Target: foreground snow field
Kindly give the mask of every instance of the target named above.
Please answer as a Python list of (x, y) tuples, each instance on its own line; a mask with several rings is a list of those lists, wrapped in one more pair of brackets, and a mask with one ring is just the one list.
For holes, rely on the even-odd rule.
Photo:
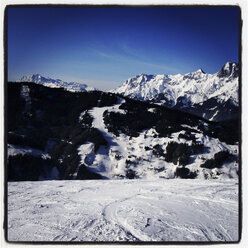
[(161, 180), (122, 180), (60, 181), (8, 182), (8, 241), (14, 241), (133, 241), (238, 241), (238, 180), (185, 180), (181, 179)]

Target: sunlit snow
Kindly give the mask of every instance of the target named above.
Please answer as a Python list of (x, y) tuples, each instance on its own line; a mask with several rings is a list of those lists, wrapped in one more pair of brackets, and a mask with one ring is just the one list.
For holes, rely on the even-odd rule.
[[(108, 132), (107, 128), (104, 123), (103, 116), (104, 111), (115, 112), (123, 112), (124, 110), (119, 109), (121, 102), (115, 105), (106, 107), (95, 107), (90, 110), (89, 113), (93, 118), (92, 126), (98, 129), (108, 143), (108, 147), (101, 146), (96, 154), (92, 158), (92, 150), (87, 149), (80, 149), (81, 163), (84, 163), (93, 171), (100, 174), (106, 178), (114, 179), (115, 177), (120, 178), (126, 174), (128, 160), (130, 163), (130, 168), (135, 171), (137, 176), (140, 178), (152, 179), (161, 178), (174, 178), (176, 167), (172, 162), (166, 162), (162, 157), (158, 157), (153, 154), (152, 149), (155, 145), (160, 145), (165, 150), (169, 142), (174, 141), (181, 143), (190, 142), (179, 138), (180, 133), (183, 133), (184, 131), (174, 133), (169, 137), (159, 137), (154, 129), (145, 130), (141, 132), (138, 137), (130, 137), (122, 133), (116, 136), (112, 133)], [(236, 162), (225, 163), (221, 168), (216, 168), (214, 171), (199, 167), (205, 160), (213, 157), (216, 152), (227, 150), (237, 157), (238, 148), (238, 144), (233, 145), (229, 145), (217, 139), (206, 136), (201, 133), (195, 133), (197, 143), (202, 144), (206, 147), (205, 152), (193, 155), (192, 154), (190, 164), (186, 166), (192, 171), (197, 171), (197, 178), (201, 179), (210, 178), (238, 178), (238, 163)], [(83, 159), (88, 156), (91, 157), (90, 163)], [(82, 145), (82, 147), (87, 147), (87, 143), (86, 145)], [(183, 124), (190, 129), (191, 127)]]
[[(237, 92), (239, 81), (238, 77), (232, 78), (231, 76), (222, 78), (218, 76), (218, 73), (210, 74), (204, 73), (200, 68), (199, 70), (183, 75), (179, 74), (175, 75), (151, 75), (141, 74), (129, 79), (119, 87), (111, 91), (113, 92), (141, 100), (147, 101), (156, 98), (158, 94), (162, 94), (166, 95), (166, 98), (172, 102), (172, 107), (175, 105), (180, 97), (184, 98), (185, 102), (188, 103), (184, 106), (200, 103), (208, 99), (215, 97), (221, 102), (225, 102), (229, 99), (233, 100), (233, 104), (237, 106), (239, 101), (238, 90)], [(235, 68), (235, 63), (226, 63), (223, 69), (226, 70), (230, 70), (230, 72), (234, 72)]]
[(66, 82), (59, 79), (53, 79), (49, 77), (44, 77), (39, 74), (35, 74), (28, 76), (24, 76), (19, 80), (16, 81), (19, 82), (32, 82), (43, 85), (48, 87), (55, 88), (63, 88), (66, 90), (73, 92), (85, 91), (89, 91), (96, 90), (96, 88), (90, 87), (88, 85), (76, 82)]
[(64, 181), (30, 182), (8, 182), (8, 241), (238, 241), (238, 180), (184, 180), (180, 179), (164, 180), (136, 180)]

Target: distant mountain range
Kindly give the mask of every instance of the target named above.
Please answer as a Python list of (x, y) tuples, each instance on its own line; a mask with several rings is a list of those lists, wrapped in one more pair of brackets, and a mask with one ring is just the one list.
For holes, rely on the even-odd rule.
[(45, 86), (53, 88), (63, 88), (69, 91), (74, 92), (85, 91), (89, 91), (98, 90), (95, 88), (87, 86), (89, 85), (79, 83), (77, 82), (66, 82), (59, 79), (54, 79), (47, 77), (42, 76), (39, 74), (35, 74), (28, 76), (24, 76), (19, 80), (16, 81), (19, 82), (32, 82)]
[[(117, 94), (137, 100), (143, 101), (181, 110), (204, 118), (213, 121), (222, 121), (237, 118), (239, 113), (239, 67), (238, 63), (228, 62), (216, 73), (212, 74), (205, 73), (202, 69), (186, 74), (168, 75), (164, 74), (158, 75), (153, 75), (141, 74), (129, 79), (119, 87), (109, 92)], [(44, 86), (56, 88), (63, 88), (66, 90), (74, 92), (87, 91), (93, 91), (98, 89), (89, 86), (85, 84), (81, 84), (76, 82), (66, 82), (59, 79), (52, 79), (48, 77), (41, 76), (40, 74), (36, 74), (29, 76), (24, 76), (17, 82), (33, 82)]]
[(141, 74), (129, 79), (119, 87), (111, 92), (135, 99), (157, 104), (172, 108), (178, 109), (195, 114), (209, 120), (216, 121), (235, 118), (238, 114), (239, 102), (239, 98), (238, 94), (239, 90), (239, 67), (237, 63), (227, 62), (217, 73), (211, 74), (205, 73), (202, 69), (182, 75), (183, 74), (171, 75), (153, 75)]

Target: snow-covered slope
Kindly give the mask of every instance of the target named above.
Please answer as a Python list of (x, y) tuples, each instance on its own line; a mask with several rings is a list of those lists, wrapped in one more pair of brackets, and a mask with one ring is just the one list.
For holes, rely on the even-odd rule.
[(239, 174), (239, 144), (238, 123), (232, 120), (224, 123), (214, 123), (176, 109), (171, 109), (131, 99), (119, 97), (111, 93), (106, 93), (98, 91), (86, 92), (69, 92), (53, 89), (32, 83), (8, 83), (8, 90), (8, 141), (8, 179), (12, 181), (50, 179), (57, 168), (59, 179), (97, 179), (101, 178), (116, 179), (138, 179), (181, 178), (216, 179), (237, 178)]
[(139, 180), (61, 181), (25, 182), (8, 182), (8, 241), (52, 241), (57, 242), (62, 241), (79, 242), (90, 241), (94, 242), (101, 241), (163, 241), (167, 242), (192, 241), (205, 242), (216, 241), (220, 242), (239, 241), (238, 226), (238, 180), (163, 180)]
[[(104, 116), (116, 114), (117, 118), (119, 114), (128, 116), (125, 110), (120, 109), (121, 104), (126, 103), (122, 99), (118, 104), (106, 107), (95, 107), (88, 112), (93, 118), (92, 126), (100, 130), (109, 146), (101, 146), (96, 154), (92, 153), (93, 148), (89, 149), (85, 149), (84, 145), (80, 151), (81, 163), (86, 164), (89, 169), (107, 178), (113, 179), (117, 178), (145, 178), (147, 179), (164, 178), (168, 179), (177, 177), (178, 171), (186, 169), (190, 171), (186, 177), (192, 177), (204, 179), (209, 178), (238, 178), (238, 164), (236, 159), (228, 161), (218, 168), (207, 168), (202, 165), (206, 161), (214, 158), (215, 154), (220, 152), (227, 151), (233, 156), (237, 158), (238, 154), (238, 143), (231, 145), (219, 140), (218, 138), (210, 137), (199, 131), (198, 126), (193, 126), (183, 125), (181, 130), (172, 133), (166, 137), (162, 137), (154, 128), (144, 130), (135, 137), (133, 137), (121, 132), (117, 135), (109, 131), (104, 120)], [(181, 167), (179, 162), (175, 163), (166, 161), (162, 151), (168, 151), (168, 148), (172, 142), (193, 146), (196, 144), (204, 147), (204, 150), (191, 155), (187, 165)], [(191, 129), (191, 133), (195, 140), (187, 140), (187, 136), (183, 138), (187, 133), (186, 129)], [(200, 121), (206, 127), (209, 125)], [(150, 109), (147, 111), (154, 111), (154, 109)], [(180, 149), (176, 147), (172, 149)], [(186, 154), (186, 147), (184, 152)]]
[[(190, 111), (190, 108), (195, 108), (194, 112), (206, 118), (214, 120), (218, 119), (216, 115), (221, 110), (218, 106), (228, 102), (229, 103), (228, 108), (237, 108), (239, 104), (238, 88), (239, 72), (238, 64), (229, 62), (220, 69), (220, 71), (214, 74), (206, 74), (202, 69), (183, 75), (179, 74), (175, 75), (148, 75), (144, 74), (138, 75), (136, 77), (128, 79), (122, 86), (112, 91), (112, 92), (136, 99), (155, 103), (169, 107), (173, 107)], [(201, 106), (208, 101), (214, 101), (216, 108), (211, 110), (209, 106)], [(206, 116), (205, 112), (210, 112)]]
[(88, 86), (88, 85), (75, 82), (66, 82), (59, 79), (54, 79), (47, 77), (42, 76), (39, 74), (35, 74), (28, 76), (24, 76), (19, 80), (16, 81), (19, 82), (32, 82), (43, 85), (48, 87), (55, 88), (63, 88), (69, 91), (75, 92), (82, 91), (90, 91), (95, 90), (97, 89)]

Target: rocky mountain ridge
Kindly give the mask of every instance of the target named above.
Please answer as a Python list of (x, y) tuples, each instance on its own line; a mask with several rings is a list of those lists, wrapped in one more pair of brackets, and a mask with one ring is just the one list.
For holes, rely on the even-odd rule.
[(96, 88), (90, 87), (88, 85), (76, 82), (66, 82), (59, 79), (53, 79), (49, 77), (45, 77), (39, 74), (34, 74), (29, 76), (24, 76), (20, 79), (16, 81), (19, 82), (31, 82), (49, 87), (54, 88), (63, 88), (66, 90), (73, 92), (86, 91), (90, 91), (97, 90)]
[(111, 91), (112, 92), (135, 99), (158, 104), (171, 108), (180, 109), (184, 111), (193, 113), (197, 115), (213, 121), (218, 121), (226, 119), (231, 119), (237, 117), (239, 105), (239, 66), (237, 63), (227, 62), (217, 73), (211, 74), (207, 74), (201, 69), (184, 75), (180, 74), (174, 75), (168, 75), (164, 74), (160, 75), (153, 75), (141, 74), (129, 79), (122, 85), (116, 89)]

